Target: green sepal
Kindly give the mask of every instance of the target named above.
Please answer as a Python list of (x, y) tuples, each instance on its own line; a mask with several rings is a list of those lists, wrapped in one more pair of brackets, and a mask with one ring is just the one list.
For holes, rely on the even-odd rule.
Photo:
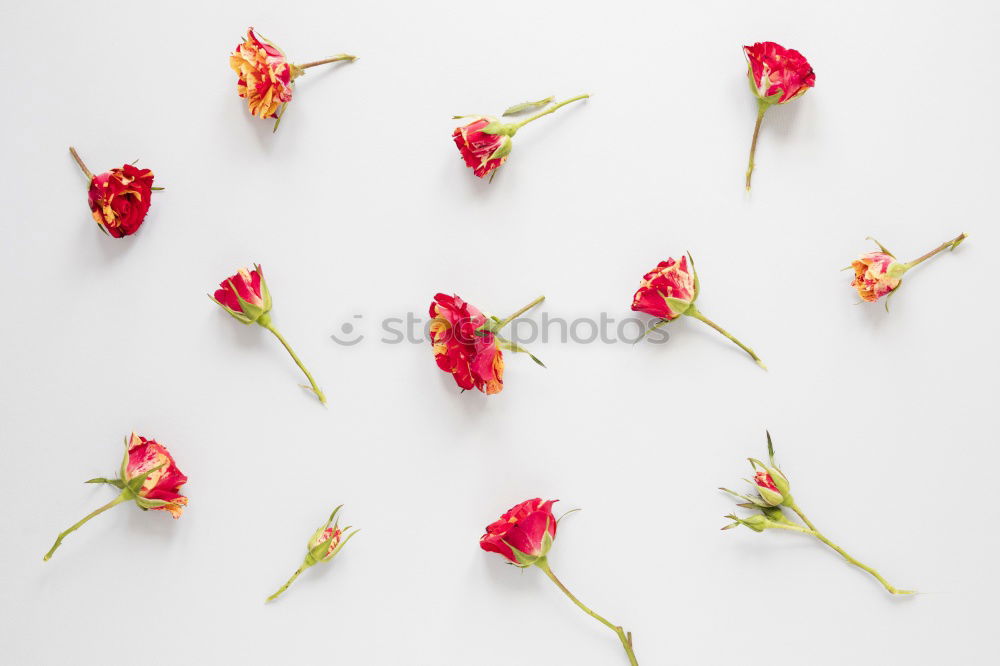
[(687, 255), (691, 265), (691, 269), (694, 281), (694, 294), (691, 301), (693, 303), (696, 301), (700, 292), (700, 283), (699, 279), (693, 258), (692, 254), (688, 250)]
[(145, 510), (167, 506), (170, 502), (163, 500), (145, 498), (137, 495), (134, 500), (141, 509)]
[(230, 315), (235, 319), (246, 325), (253, 323), (253, 321), (241, 313), (238, 313), (219, 301), (209, 294), (208, 297)]
[(489, 160), (502, 159), (509, 155), (512, 149), (512, 142), (508, 136), (505, 136), (504, 139), (495, 151), (490, 155)]
[(503, 112), (502, 116), (516, 115), (527, 111), (542, 108), (550, 104), (554, 101), (554, 97), (551, 96), (544, 99), (533, 102), (525, 102), (513, 105)]
[(756, 514), (743, 519), (734, 514), (727, 514), (725, 517), (734, 521), (733, 523), (722, 528), (723, 529), (731, 529), (739, 525), (743, 525), (751, 529), (756, 532), (762, 532), (770, 526), (770, 522), (768, 518), (762, 514)]
[(508, 544), (506, 544), (512, 551), (517, 561), (516, 563), (511, 563), (516, 566), (524, 568), (532, 566), (541, 557), (537, 557), (529, 555)]
[[(169, 503), (161, 500), (151, 500), (141, 497), (140, 493), (145, 482), (152, 473), (161, 469), (169, 463), (165, 462), (152, 468), (141, 475), (127, 481), (123, 481), (123, 487), (122, 492), (126, 495), (128, 499), (134, 500), (140, 508), (147, 509), (156, 506), (162, 506)], [(151, 503), (162, 502), (162, 504), (153, 504)], [(144, 502), (151, 504), (144, 506)]]
[(896, 258), (894, 254), (890, 251), (883, 245), (873, 237), (870, 236), (865, 238), (875, 243), (879, 248), (882, 253), (886, 254), (891, 257)]
[(119, 489), (124, 489), (124, 483), (119, 479), (109, 479), (101, 477), (90, 479), (84, 482), (90, 484), (106, 484), (111, 485)]
[(513, 136), (517, 131), (517, 125), (512, 123), (503, 123), (497, 120), (493, 120), (491, 119), (489, 123), (478, 131), (483, 133), (493, 135), (503, 135), (509, 138)]
[(746, 500), (747, 502), (736, 505), (745, 508), (763, 509), (771, 506), (762, 501), (761, 499), (738, 493), (727, 488), (721, 487), (719, 489), (736, 497)]
[(691, 306), (693, 302), (666, 296), (659, 292), (672, 312), (679, 315), (686, 313)]

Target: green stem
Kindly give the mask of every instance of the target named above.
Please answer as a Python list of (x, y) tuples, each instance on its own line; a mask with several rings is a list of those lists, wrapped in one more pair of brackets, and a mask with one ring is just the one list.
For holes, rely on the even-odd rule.
[(545, 300), (545, 296), (540, 296), (527, 305), (521, 308), (497, 324), (495, 330), (499, 331), (513, 320), (522, 315)]
[(813, 524), (796, 504), (792, 504), (790, 508), (794, 511), (805, 524), (809, 526), (812, 531), (814, 536), (839, 554), (848, 562), (870, 574), (884, 586), (887, 591), (894, 595), (900, 595), (915, 594), (914, 590), (905, 590), (899, 589), (889, 583), (878, 571), (871, 567), (862, 563), (850, 555), (839, 546), (830, 540), (817, 530)]
[(624, 631), (622, 627), (613, 624), (589, 608), (573, 595), (551, 570), (546, 557), (538, 558), (535, 563), (569, 599), (583, 611), (603, 624), (616, 633), (628, 657), (631, 666), (639, 666), (633, 650), (631, 633)]
[(69, 149), (71, 155), (88, 179), (88, 185), (94, 178), (94, 174), (90, 171), (81, 158), (74, 147), (70, 146)]
[(297, 365), (305, 375), (310, 383), (312, 389), (319, 399), (321, 403), (325, 404), (326, 400), (325, 396), (310, 373), (299, 358), (290, 345), (269, 320), (262, 324), (258, 319), (259, 323), (273, 334), (285, 348)]
[(306, 568), (308, 568), (306, 564), (302, 564), (293, 574), (277, 591), (266, 599), (265, 603), (272, 601), (285, 592), (288, 588), (301, 574)]
[(750, 355), (761, 368), (768, 370), (762, 361), (753, 350), (744, 344), (724, 329), (706, 317), (692, 304), (691, 304), (684, 314), (691, 316), (699, 320), (708, 325), (720, 333), (733, 342)]
[(64, 531), (60, 533), (49, 551), (43, 556), (43, 561), (48, 561), (52, 556), (55, 551), (61, 544), (65, 537), (76, 530), (91, 519), (121, 503), (128, 500), (124, 492), (113, 500), (105, 505), (95, 510), (73, 525)]
[(967, 236), (967, 234), (963, 233), (955, 238), (942, 244), (933, 250), (925, 254), (913, 261), (905, 264), (908, 270), (946, 249), (953, 249), (959, 245)]
[(793, 524), (789, 524), (772, 521), (768, 526), (768, 528), (786, 529), (789, 530), (807, 534), (818, 537), (818, 533), (813, 529), (809, 529)]
[(755, 125), (750, 152), (748, 168), (746, 174), (746, 190), (750, 192), (751, 186), (751, 179), (754, 166), (754, 158), (760, 129), (764, 115), (771, 104), (762, 99), (758, 99), (758, 112)]
[(314, 61), (299, 65), (294, 66), (302, 70), (321, 65), (346, 60), (354, 62), (358, 57), (347, 54), (338, 54), (338, 55), (325, 59)]
[(554, 112), (560, 108), (573, 102), (588, 98), (589, 98), (590, 94), (582, 94), (554, 105), (545, 110), (533, 115), (518, 123), (513, 124), (514, 129), (515, 131), (527, 124), (544, 116)]

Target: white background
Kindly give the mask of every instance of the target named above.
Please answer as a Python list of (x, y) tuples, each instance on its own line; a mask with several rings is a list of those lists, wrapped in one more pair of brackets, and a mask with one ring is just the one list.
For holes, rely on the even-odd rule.
[[(504, 6), (450, 2), (4, 3), (2, 284), (0, 646), (5, 664), (105, 663), (119, 657), (150, 663), (555, 664), (625, 664), (615, 635), (577, 610), (536, 570), (519, 571), (477, 547), (482, 528), (518, 501), (541, 495), (584, 510), (561, 523), (551, 566), (584, 601), (633, 632), (640, 664), (987, 664), (995, 630), (998, 322), (996, 307), (998, 103), (995, 46), (1000, 9), (995, 2), (796, 2), (686, 4), (542, 2)], [(463, 394), (436, 368), (428, 345), (379, 344), (378, 320), (411, 311), (422, 317), (436, 291), (454, 292), (500, 316), (544, 293), (550, 317), (623, 317), (642, 273), (689, 249), (702, 277), (701, 309), (758, 350), (769, 373), (694, 319), (672, 323), (668, 345), (533, 343), (548, 370), (509, 354), (502, 395)], [(816, 541), (790, 533), (718, 532), (733, 504), (716, 486), (740, 487), (748, 456), (764, 456), (764, 428), (770, 429), (798, 501), (825, 532), (897, 584), (925, 593), (899, 600)], [(190, 479), (183, 518), (121, 506), (70, 536), (49, 563), (40, 560), (56, 533), (112, 497), (110, 489), (80, 482), (118, 469), (123, 437), (132, 429), (165, 443)], [(299, 62), (348, 51), (358, 62), (313, 70), (300, 80), (278, 134), (247, 113), (226, 58), (251, 23)], [(473, 178), (450, 140), (453, 113), (497, 113), (516, 101), (582, 93), (594, 96), (521, 130), (509, 161), (491, 184)], [(740, 45), (769, 39), (803, 51), (818, 72), (815, 90), (766, 116), (751, 196), (741, 186), (755, 112)], [(86, 206), (86, 183), (66, 151), (72, 143), (96, 173), (138, 158), (163, 187), (138, 235), (119, 241), (99, 233)], [(205, 297), (220, 280), (251, 261), (264, 265), (274, 297), (274, 319), (327, 390), (328, 409), (299, 388), (299, 371), (265, 330), (238, 325)], [(971, 234), (961, 248), (914, 269), (889, 305), (860, 304), (842, 268), (878, 238), (907, 260), (962, 232)], [(278, 603), (262, 602), (300, 564), (309, 535), (338, 503), (360, 533), (331, 565), (308, 570)], [(351, 320), (368, 336), (360, 345), (341, 347), (328, 337)]]

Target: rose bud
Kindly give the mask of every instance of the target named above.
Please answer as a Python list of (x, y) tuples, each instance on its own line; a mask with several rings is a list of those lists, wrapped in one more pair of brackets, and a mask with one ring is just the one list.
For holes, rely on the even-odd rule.
[(504, 112), (503, 117), (517, 115), (533, 109), (545, 109), (519, 122), (506, 123), (491, 116), (454, 116), (453, 119), (471, 117), (475, 119), (465, 125), (455, 128), (452, 137), (467, 166), (473, 169), (475, 175), (480, 178), (490, 175), (491, 181), (495, 171), (507, 160), (512, 148), (512, 138), (521, 127), (555, 111), (563, 106), (589, 97), (589, 94), (583, 94), (553, 105), (552, 97), (536, 102), (529, 102), (512, 106)]
[(151, 201), (151, 191), (164, 189), (153, 186), (154, 174), (148, 169), (139, 169), (130, 164), (96, 175), (89, 170), (74, 148), (70, 147), (70, 153), (88, 179), (88, 202), (93, 218), (103, 231), (117, 239), (135, 233), (142, 224), (148, 212)]
[(132, 433), (125, 441), (125, 454), (120, 466), (120, 476), (114, 479), (100, 478), (89, 479), (86, 483), (97, 483), (110, 485), (122, 491), (115, 499), (94, 511), (60, 534), (43, 560), (49, 560), (64, 538), (94, 517), (123, 502), (134, 501), (139, 508), (169, 511), (174, 518), (179, 518), (188, 502), (187, 498), (178, 492), (187, 481), (187, 477), (180, 471), (171, 455), (166, 448), (154, 440), (145, 438)]
[(557, 500), (542, 501), (539, 497), (518, 504), (485, 528), (485, 533), (480, 539), (480, 546), (483, 550), (499, 554), (505, 558), (509, 564), (522, 568), (534, 566), (542, 570), (558, 588), (580, 608), (616, 633), (632, 665), (638, 666), (633, 650), (631, 634), (597, 614), (577, 599), (554, 574), (548, 562), (547, 556), (554, 542), (558, 521), (550, 510)]
[(246, 99), (251, 115), (264, 119), (275, 118), (275, 132), (286, 105), (292, 100), (293, 85), (296, 78), (304, 74), (307, 68), (339, 61), (355, 61), (355, 56), (344, 54), (321, 60), (298, 65), (289, 63), (283, 51), (271, 42), (255, 33), (251, 26), (243, 42), (239, 44), (230, 56), (230, 66), (238, 76), (237, 91), (240, 97)]
[(558, 500), (542, 501), (539, 497), (518, 504), (505, 513), (501, 518), (486, 527), (485, 533), (480, 540), (480, 545), (483, 550), (500, 554), (512, 564), (521, 567), (527, 567), (536, 563), (538, 559), (547, 556), (556, 535), (557, 522), (551, 510), (552, 505)]
[[(857, 560), (820, 532), (804, 513), (794, 500), (789, 492), (790, 484), (775, 462), (773, 446), (769, 432), (767, 436), (768, 444), (769, 464), (765, 464), (757, 459), (751, 458), (749, 460), (755, 472), (753, 483), (759, 494), (757, 497), (750, 497), (722, 488), (725, 492), (748, 501), (738, 504), (741, 508), (753, 509), (760, 512), (744, 519), (732, 513), (724, 517), (734, 521), (721, 529), (726, 530), (742, 525), (756, 532), (762, 532), (768, 529), (783, 529), (808, 535), (816, 538), (839, 554), (848, 562), (872, 575), (892, 594), (913, 594), (913, 591), (899, 589), (891, 585), (879, 572)], [(790, 519), (782, 509), (788, 509), (798, 517), (802, 525)]]
[[(329, 562), (354, 535), (361, 530), (350, 531), (350, 525), (339, 529), (339, 521), (334, 522), (339, 511), (343, 505), (336, 507), (326, 523), (317, 530), (307, 543), (307, 553), (302, 564), (284, 585), (276, 592), (266, 599), (265, 603), (273, 600), (279, 596), (308, 568), (322, 562)], [(335, 523), (331, 528), (330, 523)]]
[[(873, 302), (895, 291), (901, 283), (903, 275), (910, 269), (946, 249), (955, 249), (967, 236), (963, 233), (911, 262), (905, 263), (897, 261), (892, 253), (874, 239), (869, 238), (879, 246), (880, 251), (865, 254), (852, 262), (851, 266), (856, 274), (850, 286), (856, 288), (860, 297), (865, 301)], [(888, 310), (888, 301), (885, 306)]]
[[(489, 395), (498, 393), (502, 390), (504, 365), (502, 350), (517, 352), (527, 352), (517, 344), (500, 336), (499, 331), (516, 318), (542, 301), (545, 297), (540, 297), (504, 320), (488, 318), (478, 309), (456, 295), (450, 296), (439, 292), (429, 307), (430, 322), (429, 333), (435, 359), (440, 369), (451, 374), (458, 386), (464, 391), (474, 388)], [(542, 365), (538, 359), (529, 354), (533, 360)]]
[(766, 367), (756, 353), (718, 325), (703, 315), (695, 305), (700, 289), (700, 284), (690, 253), (678, 261), (671, 258), (661, 262), (651, 271), (644, 275), (639, 288), (633, 296), (632, 310), (649, 314), (662, 320), (646, 331), (645, 335), (675, 319), (682, 315), (691, 316), (705, 323), (732, 341), (753, 358), (762, 368)]
[(746, 175), (746, 189), (750, 191), (751, 177), (754, 167), (754, 158), (759, 132), (764, 115), (769, 108), (776, 104), (784, 104), (804, 94), (807, 90), (815, 85), (815, 73), (803, 55), (793, 49), (787, 49), (773, 42), (763, 42), (743, 47), (748, 63), (748, 75), (751, 89), (758, 99), (758, 112), (750, 152), (749, 164)]
[(234, 318), (246, 325), (256, 323), (269, 331), (277, 338), (309, 381), (311, 389), (322, 403), (326, 402), (325, 396), (307, 369), (289, 344), (273, 323), (269, 313), (272, 307), (271, 296), (260, 265), (255, 265), (254, 269), (242, 268), (235, 274), (220, 284), (220, 288), (210, 298)]

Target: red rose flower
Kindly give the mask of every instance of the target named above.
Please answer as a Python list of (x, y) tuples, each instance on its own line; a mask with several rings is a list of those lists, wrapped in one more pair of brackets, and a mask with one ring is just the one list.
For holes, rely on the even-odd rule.
[(127, 164), (95, 176), (86, 166), (73, 147), (69, 150), (89, 181), (88, 203), (95, 221), (107, 233), (117, 239), (135, 233), (142, 224), (149, 210), (152, 189), (162, 189), (153, 187), (154, 176), (151, 170), (138, 168)]
[(511, 137), (504, 134), (492, 134), (481, 131), (495, 120), (486, 118), (478, 118), (469, 124), (456, 128), (453, 132), (453, 138), (467, 166), (473, 169), (476, 176), (482, 178), (491, 173), (502, 165), (508, 158), (512, 145)]
[[(475, 119), (465, 125), (455, 128), (452, 136), (467, 166), (473, 169), (475, 175), (480, 178), (490, 175), (506, 161), (512, 149), (512, 138), (521, 127), (570, 103), (587, 98), (590, 96), (585, 93), (557, 104), (552, 104), (553, 98), (519, 104), (511, 107), (502, 115), (506, 116), (515, 115), (533, 109), (549, 107), (519, 122), (506, 123), (488, 116), (475, 116)], [(455, 116), (456, 120), (465, 116)]]
[(521, 568), (534, 566), (542, 570), (557, 587), (585, 612), (616, 633), (627, 655), (632, 666), (638, 666), (632, 644), (632, 635), (621, 627), (607, 620), (583, 604), (554, 574), (548, 560), (548, 554), (554, 542), (558, 522), (550, 509), (557, 500), (544, 501), (539, 498), (534, 498), (516, 505), (487, 527), (485, 533), (480, 539), (480, 547), (485, 551), (500, 554), (511, 564)]
[(497, 346), (494, 334), (488, 331), (476, 332), (487, 323), (487, 318), (476, 308), (459, 297), (438, 293), (428, 312), (432, 318), (430, 326), (430, 336), (437, 364), (443, 371), (451, 373), (459, 387), (466, 391), (475, 388), (488, 394), (494, 394), (502, 391), (503, 360), (501, 351)]
[(802, 95), (815, 84), (815, 74), (812, 67), (801, 53), (793, 49), (787, 49), (774, 42), (758, 42), (751, 46), (743, 46), (748, 63), (748, 76), (753, 90), (760, 99), (775, 103), (782, 104)]
[(220, 289), (215, 291), (213, 299), (230, 314), (242, 322), (247, 324), (256, 322), (269, 313), (272, 306), (271, 297), (260, 266), (255, 264), (254, 269), (240, 268), (237, 273), (220, 283)]
[[(280, 118), (285, 106), (292, 98), (294, 80), (303, 74), (307, 68), (343, 60), (356, 61), (356, 56), (343, 54), (322, 60), (299, 65), (289, 63), (283, 51), (267, 39), (258, 36), (250, 26), (245, 38), (230, 55), (230, 67), (238, 75), (237, 90), (240, 97), (246, 99), (250, 114), (260, 118)], [(274, 130), (279, 125), (276, 119)]]
[(815, 73), (805, 58), (798, 51), (785, 48), (773, 42), (763, 42), (743, 47), (748, 63), (748, 76), (751, 88), (758, 99), (758, 112), (751, 147), (748, 168), (746, 175), (746, 190), (750, 190), (757, 141), (764, 114), (773, 104), (783, 104), (804, 94), (807, 90), (815, 85)]
[(121, 490), (115, 499), (87, 515), (87, 516), (59, 534), (54, 544), (42, 559), (48, 561), (65, 537), (96, 516), (126, 501), (134, 501), (139, 508), (169, 511), (174, 518), (179, 518), (189, 499), (179, 493), (180, 488), (187, 482), (187, 478), (179, 469), (168, 450), (154, 440), (139, 436), (133, 432), (125, 441), (125, 452), (120, 467), (120, 477), (115, 479), (101, 478), (89, 479), (87, 483), (107, 484)]
[(154, 440), (144, 438), (132, 432), (127, 447), (127, 461), (123, 478), (127, 483), (145, 475), (145, 479), (137, 494), (141, 497), (152, 500), (162, 500), (164, 504), (148, 508), (169, 511), (174, 518), (179, 518), (188, 502), (187, 498), (177, 491), (189, 480), (179, 469), (167, 449)]
[(240, 268), (237, 273), (220, 283), (220, 287), (210, 298), (234, 318), (246, 325), (255, 323), (271, 332), (280, 342), (309, 381), (311, 389), (322, 403), (326, 402), (325, 396), (310, 373), (289, 344), (275, 326), (269, 313), (272, 307), (272, 299), (260, 265), (255, 265), (254, 269)]
[(733, 342), (753, 358), (762, 368), (767, 369), (754, 351), (717, 324), (703, 315), (695, 304), (699, 294), (700, 286), (693, 260), (688, 254), (677, 261), (672, 258), (661, 262), (651, 271), (646, 273), (633, 297), (632, 310), (650, 314), (662, 320), (647, 330), (647, 334), (682, 315), (694, 317), (713, 328)]
[[(694, 274), (690, 271), (686, 255), (679, 262), (671, 258), (658, 264), (656, 268), (644, 275), (640, 287), (635, 293), (633, 299), (632, 310), (646, 313), (667, 320), (675, 319), (681, 315), (695, 298), (695, 287)], [(674, 310), (669, 306), (674, 304)]]
[(539, 497), (521, 503), (513, 507), (499, 519), (486, 527), (486, 531), (480, 540), (480, 545), (483, 550), (500, 554), (516, 566), (525, 567), (532, 565), (536, 560), (545, 556), (551, 547), (556, 534), (557, 522), (551, 510), (552, 505), (558, 500), (542, 501)]

